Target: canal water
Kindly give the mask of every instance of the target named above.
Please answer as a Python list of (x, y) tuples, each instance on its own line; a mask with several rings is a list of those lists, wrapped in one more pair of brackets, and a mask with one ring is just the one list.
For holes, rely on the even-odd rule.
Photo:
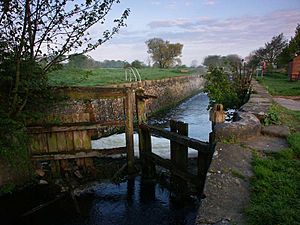
[[(199, 204), (199, 200), (193, 196), (190, 196), (185, 199), (179, 199), (176, 195), (154, 180), (145, 180), (139, 176), (117, 184), (109, 182), (95, 182), (81, 190), (76, 191), (75, 201), (68, 195), (62, 196), (52, 193), (53, 189), (47, 190), (49, 187), (43, 185), (37, 186), (33, 191), (31, 188), (20, 193), (0, 199), (0, 224), (45, 225), (138, 225), (189, 225), (194, 224)], [(200, 93), (167, 112), (162, 117), (161, 116), (151, 118), (149, 122), (168, 129), (168, 121), (171, 119), (183, 121), (189, 124), (189, 136), (200, 140), (207, 141), (211, 126), (208, 117), (207, 107), (208, 103), (208, 98), (206, 94)], [(125, 146), (125, 137), (121, 135), (113, 135), (113, 136), (93, 142), (93, 148)], [(164, 139), (157, 137), (153, 137), (153, 144), (154, 152), (166, 158), (169, 158), (169, 143)], [(193, 157), (193, 150), (189, 155)]]
[[(179, 105), (168, 111), (150, 118), (148, 122), (152, 125), (159, 126), (166, 129), (169, 129), (169, 122), (171, 119), (188, 123), (189, 127), (188, 132), (188, 136), (202, 141), (209, 141), (209, 134), (211, 131), (211, 123), (209, 120), (209, 115), (207, 109), (209, 101), (208, 96), (204, 93), (200, 93), (185, 101)], [(93, 149), (101, 149), (113, 147), (125, 147), (125, 134), (123, 133), (121, 134), (117, 134), (97, 140), (93, 141), (92, 144)], [(153, 152), (159, 155), (164, 158), (170, 158), (170, 144), (169, 140), (163, 138), (157, 137), (152, 137), (152, 148)], [(134, 142), (135, 156), (139, 156), (138, 149), (138, 135), (134, 133)], [(197, 157), (197, 151), (189, 149), (189, 157)]]

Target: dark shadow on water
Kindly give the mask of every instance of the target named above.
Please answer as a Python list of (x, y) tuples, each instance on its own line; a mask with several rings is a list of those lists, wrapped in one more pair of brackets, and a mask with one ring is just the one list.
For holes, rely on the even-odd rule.
[[(9, 224), (40, 225), (114, 225), (114, 224), (121, 225), (155, 225), (159, 224), (166, 225), (187, 225), (194, 224), (198, 206), (198, 202), (191, 198), (183, 200), (170, 193), (168, 190), (153, 180), (146, 180), (140, 177), (136, 177), (120, 184), (106, 183), (98, 183), (84, 190), (77, 198), (81, 213), (79, 216), (70, 197), (66, 196), (44, 208), (37, 211), (27, 216), (20, 216), (34, 207), (42, 202), (41, 200), (35, 199), (34, 193), (30, 194), (30, 190), (23, 194), (23, 196), (17, 196), (19, 202), (25, 203), (20, 205), (14, 203), (14, 196), (5, 199), (1, 199), (0, 207), (5, 207), (5, 205), (11, 205), (6, 209), (13, 210), (4, 216), (3, 211), (0, 214), (2, 220), (1, 225)], [(44, 195), (49, 199), (54, 197), (49, 195), (46, 189), (37, 191), (40, 192), (44, 191)], [(26, 202), (31, 202), (30, 205), (26, 206)], [(35, 196), (40, 199), (40, 195)], [(30, 195), (30, 200), (27, 196)]]

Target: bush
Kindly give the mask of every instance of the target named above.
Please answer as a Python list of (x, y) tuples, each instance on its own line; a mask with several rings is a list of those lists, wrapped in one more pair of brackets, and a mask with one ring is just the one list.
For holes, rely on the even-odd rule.
[(249, 77), (246, 75), (242, 75), (237, 72), (233, 72), (229, 74), (224, 72), (223, 68), (217, 67), (210, 67), (205, 77), (206, 81), (204, 91), (207, 92), (210, 99), (210, 107), (214, 104), (223, 104), (225, 109), (237, 109), (243, 105), (248, 99), (250, 86)]

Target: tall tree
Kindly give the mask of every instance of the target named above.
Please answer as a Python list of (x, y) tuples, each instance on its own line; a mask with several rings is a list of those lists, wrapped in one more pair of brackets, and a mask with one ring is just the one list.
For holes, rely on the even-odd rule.
[(203, 65), (207, 66), (208, 67), (212, 66), (215, 67), (220, 67), (224, 65), (223, 57), (219, 55), (209, 55), (204, 58)]
[(296, 55), (300, 55), (300, 24), (298, 24), (295, 31), (295, 36), (291, 38), (291, 39), (288, 44), (283, 50), (279, 57), (278, 62), (280, 65), (281, 66), (286, 66), (290, 60), (292, 60)]
[(177, 43), (173, 44), (168, 41), (164, 41), (163, 39), (159, 38), (153, 38), (146, 41), (147, 48), (148, 46), (148, 51), (146, 51), (150, 54), (154, 64), (156, 64), (161, 68), (167, 68), (172, 66), (181, 59), (178, 58), (181, 56), (182, 52), (183, 45), (179, 43)]
[[(19, 113), (26, 106), (32, 87), (31, 82), (36, 81), (36, 89), (42, 85), (38, 83), (38, 77), (45, 73), (54, 65), (60, 61), (65, 59), (65, 56), (76, 51), (79, 53), (85, 53), (94, 49), (108, 40), (119, 31), (120, 27), (125, 26), (125, 21), (129, 14), (129, 9), (126, 9), (119, 18), (114, 20), (114, 25), (110, 30), (106, 30), (101, 34), (99, 39), (95, 40), (90, 36), (89, 31), (95, 24), (104, 24), (105, 18), (111, 10), (114, 4), (119, 3), (119, 0), (88, 0), (77, 3), (72, 0), (25, 0), (21, 1), (17, 0), (0, 0), (0, 27), (1, 31), (0, 36), (0, 69), (6, 78), (0, 80), (0, 84), (2, 91), (0, 100), (6, 97), (8, 100), (8, 110), (10, 115)], [(37, 75), (33, 80), (31, 76), (36, 73)]]
[(279, 55), (280, 55), (283, 49), (287, 46), (287, 42), (283, 35), (283, 33), (282, 33), (277, 36), (274, 36), (271, 41), (266, 43), (265, 46), (265, 53), (264, 58), (269, 64), (274, 65), (276, 64), (277, 65)]

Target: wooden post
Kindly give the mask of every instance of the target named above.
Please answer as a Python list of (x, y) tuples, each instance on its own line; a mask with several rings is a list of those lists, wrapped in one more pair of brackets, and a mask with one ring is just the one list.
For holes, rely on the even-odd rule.
[(133, 112), (132, 108), (134, 103), (133, 100), (133, 93), (132, 88), (127, 88), (126, 92), (125, 105), (126, 118), (125, 127), (126, 140), (127, 154), (127, 160), (128, 172), (129, 174), (133, 174), (134, 172), (134, 150), (133, 131)]
[(214, 126), (219, 123), (224, 123), (225, 121), (225, 114), (223, 109), (223, 105), (221, 104), (215, 104), (211, 110), (210, 113), (210, 120), (212, 123), (212, 128), (214, 131)]
[[(147, 158), (147, 153), (151, 154), (152, 150), (151, 139), (151, 135), (149, 129), (145, 130), (143, 130), (139, 127), (138, 127), (139, 139), (139, 154), (141, 162), (142, 169), (142, 173), (143, 177), (153, 177), (155, 174), (155, 165), (151, 160)], [(147, 119), (145, 111), (145, 98), (144, 89), (141, 88), (136, 91), (136, 109), (138, 121), (138, 126), (142, 124), (147, 122)]]
[[(181, 145), (173, 141), (170, 142), (171, 148), (171, 161), (173, 165), (176, 168), (184, 172), (188, 171), (187, 170), (188, 160), (188, 147), (183, 145)], [(172, 120), (170, 122), (170, 128), (171, 132), (178, 133), (179, 135), (188, 136), (188, 124), (180, 121), (176, 121)], [(175, 188), (175, 190), (183, 194), (187, 193), (187, 182), (183, 180), (177, 176), (173, 174), (172, 173), (171, 182), (172, 184)]]

